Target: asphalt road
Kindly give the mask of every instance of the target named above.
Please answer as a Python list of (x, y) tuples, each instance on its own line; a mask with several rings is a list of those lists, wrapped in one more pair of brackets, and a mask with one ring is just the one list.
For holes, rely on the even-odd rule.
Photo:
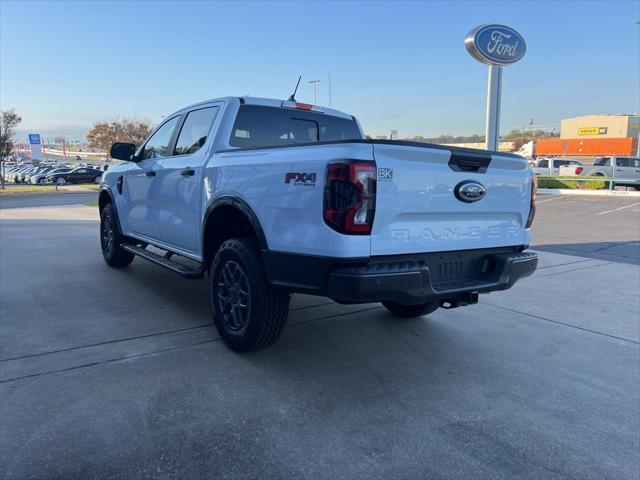
[(0, 221), (0, 477), (10, 479), (278, 478), (315, 479), (435, 478), (452, 479), (637, 479), (640, 475), (640, 330), (640, 208), (634, 200), (540, 197), (534, 244), (542, 256), (538, 272), (509, 291), (482, 296), (479, 304), (408, 321), (395, 320), (376, 304), (341, 306), (322, 298), (294, 296), (289, 326), (277, 344), (264, 351), (241, 356), (226, 349), (211, 324), (204, 281), (188, 281), (137, 258), (127, 270), (111, 270), (101, 260), (95, 221)]

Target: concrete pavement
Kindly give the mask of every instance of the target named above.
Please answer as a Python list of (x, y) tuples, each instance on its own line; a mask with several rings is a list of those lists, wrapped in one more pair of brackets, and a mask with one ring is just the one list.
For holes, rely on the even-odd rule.
[(540, 203), (534, 240), (541, 253), (540, 271), (508, 291), (482, 296), (477, 306), (437, 312), (421, 319), (403, 321), (392, 317), (377, 304), (341, 306), (322, 298), (294, 295), (288, 330), (271, 349), (243, 356), (225, 349), (210, 321), (205, 281), (187, 281), (140, 259), (124, 270), (111, 270), (101, 261), (96, 221), (0, 221), (0, 461), (2, 478), (139, 478), (417, 478), (600, 478), (633, 479), (639, 476), (640, 423), (639, 268), (635, 253), (640, 239), (640, 211), (632, 207), (601, 214), (624, 205), (616, 203), (581, 203), (574, 198)]

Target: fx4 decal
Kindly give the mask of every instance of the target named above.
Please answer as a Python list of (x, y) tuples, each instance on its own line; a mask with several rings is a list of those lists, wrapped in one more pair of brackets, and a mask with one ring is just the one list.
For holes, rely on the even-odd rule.
[(285, 183), (288, 184), (293, 183), (294, 185), (315, 186), (316, 182), (316, 173), (307, 173), (289, 172), (285, 174)]

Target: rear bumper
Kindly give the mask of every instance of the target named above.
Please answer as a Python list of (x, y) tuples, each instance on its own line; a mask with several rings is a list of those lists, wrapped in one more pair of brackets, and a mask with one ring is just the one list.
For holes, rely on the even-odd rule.
[(363, 266), (334, 270), (330, 276), (327, 296), (341, 303), (361, 303), (387, 300), (405, 304), (419, 304), (431, 300), (438, 300), (442, 304), (454, 305), (476, 303), (478, 294), (510, 288), (519, 279), (530, 275), (537, 269), (538, 255), (532, 252), (486, 253), (477, 252), (474, 254), (455, 252), (429, 258), (416, 256), (412, 259), (373, 261)]
[(269, 281), (274, 287), (284, 289), (290, 292), (326, 296), (340, 303), (363, 303), (387, 300), (405, 304), (418, 304), (433, 300), (455, 304), (474, 303), (479, 293), (508, 289), (519, 279), (532, 274), (537, 267), (538, 257), (534, 252), (522, 252), (523, 247), (506, 247), (502, 248), (362, 258), (341, 258), (291, 254), (263, 250), (263, 257)]

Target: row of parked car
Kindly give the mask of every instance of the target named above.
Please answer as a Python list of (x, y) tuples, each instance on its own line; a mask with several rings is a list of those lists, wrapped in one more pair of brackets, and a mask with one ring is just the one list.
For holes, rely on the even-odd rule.
[(107, 166), (102, 168), (95, 166), (78, 166), (78, 167), (50, 165), (42, 166), (34, 166), (30, 164), (15, 165), (6, 167), (4, 174), (6, 181), (10, 183), (23, 184), (35, 184), (39, 185), (50, 184), (64, 185), (68, 183), (78, 184), (83, 183), (98, 183)]
[(640, 157), (618, 156), (612, 156), (608, 157), (600, 157), (595, 159), (592, 165), (585, 165), (581, 162), (574, 159), (560, 158), (544, 158), (531, 161), (529, 165), (535, 174), (541, 176), (555, 176), (559, 175), (565, 177), (577, 176), (588, 177), (601, 177), (604, 179), (612, 179), (614, 185), (628, 186), (633, 187), (637, 190), (640, 190)]

